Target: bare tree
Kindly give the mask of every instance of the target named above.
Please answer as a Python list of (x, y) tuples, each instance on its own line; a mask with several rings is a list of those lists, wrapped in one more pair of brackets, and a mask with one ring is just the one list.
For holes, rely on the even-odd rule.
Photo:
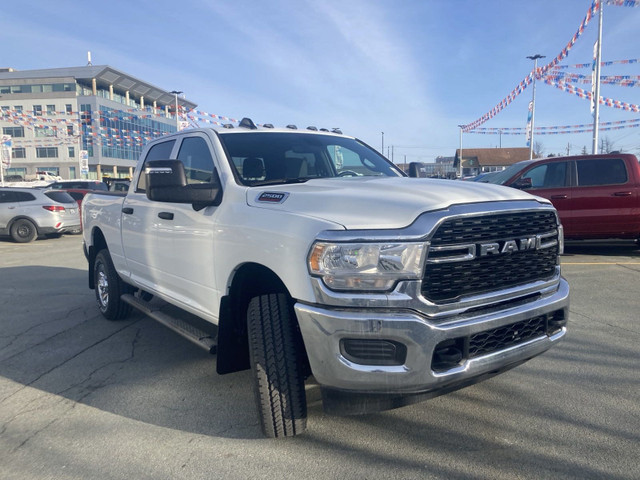
[(605, 138), (601, 138), (599, 152), (602, 153), (606, 154), (610, 153), (615, 150), (614, 149), (614, 145), (613, 141), (610, 140), (609, 137), (603, 137)]
[(543, 157), (544, 151), (544, 146), (541, 142), (537, 141), (535, 141), (533, 145), (533, 156), (539, 158)]

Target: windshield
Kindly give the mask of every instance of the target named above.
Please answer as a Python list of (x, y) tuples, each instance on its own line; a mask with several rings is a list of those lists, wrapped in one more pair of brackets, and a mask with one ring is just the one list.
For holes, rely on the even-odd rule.
[(374, 150), (354, 139), (330, 135), (289, 132), (257, 132), (253, 133), (220, 133), (219, 136), (231, 160), (232, 165), (241, 183), (248, 186), (266, 185), (282, 183), (301, 183), (315, 178), (377, 176), (402, 176), (401, 171)]
[(502, 185), (520, 171), (523, 167), (532, 162), (532, 160), (526, 160), (514, 164), (499, 172), (496, 172), (495, 175), (492, 175), (487, 178), (482, 180), (483, 182), (495, 184)]

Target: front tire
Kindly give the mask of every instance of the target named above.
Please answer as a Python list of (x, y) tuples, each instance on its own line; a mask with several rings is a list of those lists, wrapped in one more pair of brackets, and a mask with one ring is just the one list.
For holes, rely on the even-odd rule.
[(294, 436), (303, 432), (306, 428), (307, 409), (304, 382), (304, 367), (306, 359), (301, 338), (297, 330), (293, 312), (285, 294), (271, 294), (254, 297), (249, 303), (247, 319), (251, 365), (254, 376), (254, 390), (263, 432), (268, 437), (273, 438)]
[(103, 316), (110, 320), (117, 320), (126, 318), (131, 313), (131, 306), (120, 299), (121, 295), (130, 292), (131, 288), (121, 280), (116, 271), (107, 249), (102, 249), (96, 256), (93, 272), (96, 297), (98, 307)]
[(11, 226), (10, 230), (10, 234), (13, 240), (18, 243), (27, 243), (33, 241), (37, 236), (37, 229), (33, 222), (27, 219), (22, 218), (15, 221)]

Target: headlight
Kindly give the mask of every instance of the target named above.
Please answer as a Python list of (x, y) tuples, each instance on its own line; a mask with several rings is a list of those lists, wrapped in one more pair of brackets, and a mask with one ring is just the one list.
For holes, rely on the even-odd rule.
[(308, 260), (309, 268), (311, 274), (322, 278), (326, 286), (333, 290), (366, 291), (387, 291), (393, 288), (397, 281), (408, 279), (420, 279), (422, 274), (424, 243), (339, 243), (317, 242), (312, 247)]

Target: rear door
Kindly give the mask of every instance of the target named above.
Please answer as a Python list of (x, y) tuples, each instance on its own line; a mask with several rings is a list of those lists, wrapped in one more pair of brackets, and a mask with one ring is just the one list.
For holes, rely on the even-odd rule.
[(573, 193), (573, 214), (575, 222), (575, 228), (573, 232), (578, 236), (585, 238), (595, 238), (618, 237), (623, 236), (627, 233), (637, 232), (639, 219), (635, 211), (638, 200), (637, 195), (637, 188), (630, 177), (623, 158), (608, 158), (580, 159), (576, 161), (577, 178)]

